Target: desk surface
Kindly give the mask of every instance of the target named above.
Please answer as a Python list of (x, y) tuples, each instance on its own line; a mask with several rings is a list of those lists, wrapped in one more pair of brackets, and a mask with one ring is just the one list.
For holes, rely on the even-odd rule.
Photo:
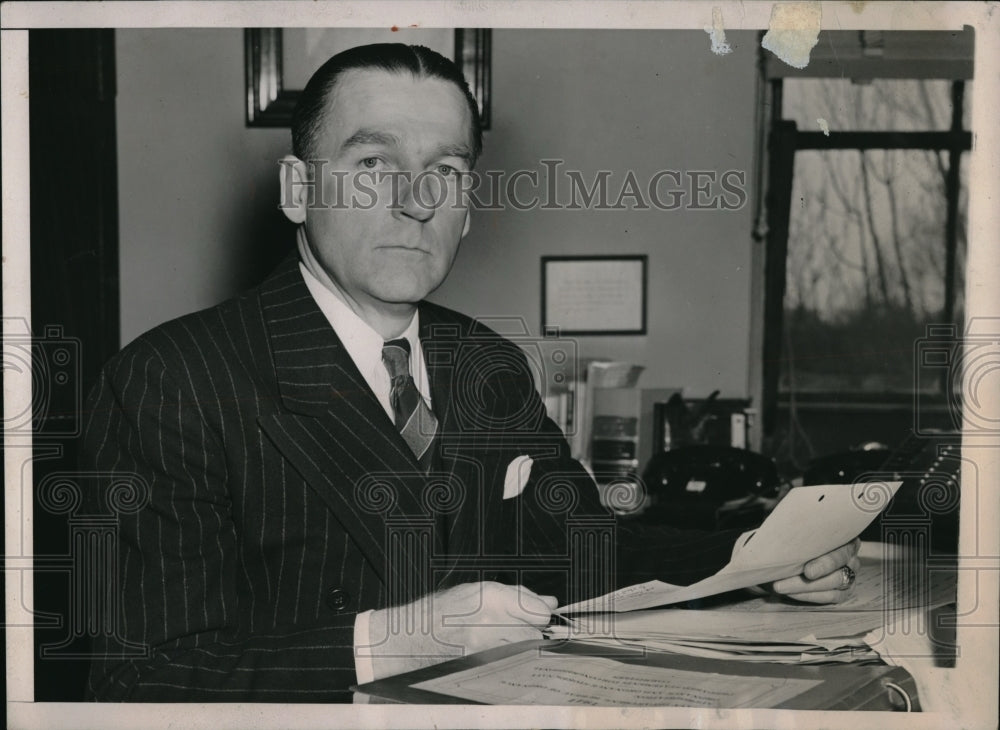
[[(954, 631), (947, 617), (954, 617), (954, 608), (907, 607), (885, 612), (882, 605), (876, 608), (886, 618), (880, 632), (873, 632), (865, 639), (892, 665), (902, 667), (910, 674), (923, 709), (931, 711), (950, 711), (953, 705), (941, 685), (947, 686), (955, 659)], [(865, 697), (857, 693), (874, 675), (891, 673), (892, 667), (850, 664), (808, 667), (797, 665), (697, 659), (668, 653), (665, 660), (678, 668), (750, 677), (804, 677), (825, 675), (831, 680), (826, 689), (813, 688), (796, 699), (781, 700), (778, 695), (768, 695), (774, 701), (766, 705), (749, 704), (732, 706), (792, 708), (825, 707), (829, 709), (864, 709)], [(508, 645), (499, 648), (368, 685), (363, 688), (398, 701), (421, 703), (466, 703), (470, 701), (433, 693), (413, 686), (446, 674), (482, 666), (511, 656), (519, 651)], [(881, 543), (864, 543), (860, 555), (866, 563), (880, 562), (889, 576), (891, 567), (897, 577), (901, 567), (914, 575), (903, 578), (949, 586), (953, 600), (954, 570), (947, 571), (943, 560), (928, 568), (928, 561), (915, 561), (911, 550)], [(746, 610), (780, 610), (809, 611), (817, 608), (808, 606), (759, 606), (761, 598), (733, 602), (730, 596), (731, 605)], [(837, 688), (855, 686), (853, 703), (832, 704), (838, 699)], [(573, 648), (574, 642), (568, 642), (569, 647), (560, 650), (569, 655), (580, 651), (593, 656), (594, 646), (580, 650)], [(897, 682), (910, 680), (897, 672), (890, 677)], [(829, 606), (818, 613), (837, 609)], [(566, 655), (558, 661), (570, 661)], [(652, 652), (641, 660), (647, 662)]]

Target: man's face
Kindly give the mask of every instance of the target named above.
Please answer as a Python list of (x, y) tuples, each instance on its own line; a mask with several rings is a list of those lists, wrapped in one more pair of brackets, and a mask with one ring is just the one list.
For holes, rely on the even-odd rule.
[(451, 267), (468, 220), (468, 205), (459, 194), (461, 174), (470, 169), (472, 144), (470, 111), (460, 89), (446, 80), (366, 69), (346, 71), (338, 80), (315, 148), (317, 158), (330, 162), (314, 167), (317, 204), (307, 210), (305, 224), (307, 238), (318, 263), (345, 293), (363, 306), (381, 307), (419, 301), (441, 284)]

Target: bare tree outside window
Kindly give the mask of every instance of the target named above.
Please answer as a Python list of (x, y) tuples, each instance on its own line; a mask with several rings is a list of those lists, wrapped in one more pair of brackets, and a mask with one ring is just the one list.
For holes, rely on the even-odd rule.
[[(948, 287), (946, 230), (949, 151), (929, 149), (834, 149), (797, 151), (795, 158), (788, 243), (782, 363), (779, 388), (783, 392), (868, 393), (911, 393), (913, 386), (913, 343), (923, 335), (928, 324), (960, 319), (966, 236), (966, 166), (961, 167), (956, 235), (956, 274), (952, 287)], [(782, 117), (796, 121), (799, 130), (923, 132), (948, 130), (952, 125), (950, 81), (878, 79), (862, 84), (842, 79), (785, 79)]]

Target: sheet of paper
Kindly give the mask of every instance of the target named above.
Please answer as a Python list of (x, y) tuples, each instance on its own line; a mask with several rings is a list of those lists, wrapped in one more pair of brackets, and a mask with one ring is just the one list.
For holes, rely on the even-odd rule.
[(669, 637), (718, 639), (727, 637), (742, 642), (788, 642), (817, 644), (820, 639), (860, 636), (882, 625), (884, 616), (879, 612), (867, 611), (829, 613), (805, 612), (782, 614), (775, 612), (758, 613), (720, 610), (705, 611), (672, 608), (657, 610), (647, 610), (623, 614), (587, 615), (579, 617), (572, 627), (559, 627), (564, 634), (569, 638), (576, 639), (591, 636), (602, 636), (635, 639)]
[(778, 596), (756, 597), (703, 610), (714, 611), (758, 613), (765, 612), (804, 613), (823, 612), (857, 612), (861, 611), (880, 612), (922, 607), (933, 608), (956, 601), (957, 572), (954, 568), (928, 567), (924, 561), (917, 562), (880, 556), (870, 544), (863, 544), (856, 584), (850, 597), (840, 604), (806, 604), (790, 602)]
[(659, 706), (703, 707), (707, 708), (772, 707), (819, 685), (819, 680), (760, 677), (739, 677), (624, 663), (598, 657), (554, 655), (530, 650), (490, 664), (415, 684), (414, 687), (477, 702), (519, 705)]
[(823, 485), (800, 487), (790, 490), (758, 528), (737, 544), (732, 561), (726, 569), (765, 565), (774, 565), (789, 562), (789, 553), (793, 553), (805, 562), (852, 540), (887, 506), (901, 484), (897, 482), (877, 482), (849, 485)]
[(690, 586), (681, 588), (659, 581), (651, 581), (557, 609), (556, 613), (617, 611), (622, 612), (687, 601), (796, 575), (807, 562), (848, 542), (861, 533), (885, 507), (902, 482), (874, 482), (854, 485), (823, 485), (800, 487), (791, 490), (757, 529), (744, 533), (737, 541), (731, 561), (716, 574)]
[[(846, 663), (868, 661), (878, 662), (879, 655), (866, 646), (853, 646), (831, 649), (805, 649), (789, 650), (784, 646), (769, 647), (765, 645), (748, 645), (736, 651), (733, 645), (714, 645), (710, 642), (692, 642), (678, 643), (662, 641), (643, 642), (627, 642), (626, 646), (637, 648), (641, 647), (649, 651), (683, 655), (709, 659), (719, 659), (744, 663), (759, 662), (789, 664), (811, 664), (837, 662)], [(581, 643), (603, 646), (616, 646), (616, 640), (600, 639), (585, 639)]]

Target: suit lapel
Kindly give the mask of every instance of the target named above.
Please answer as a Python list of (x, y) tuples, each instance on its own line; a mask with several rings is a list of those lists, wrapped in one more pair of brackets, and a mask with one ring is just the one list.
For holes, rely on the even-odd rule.
[[(420, 551), (386, 551), (393, 540), (388, 531), (416, 523), (426, 524), (428, 513), (424, 491), (450, 479), (461, 489), (460, 504), (454, 512), (435, 514), (435, 531), (449, 536), (448, 553), (478, 554), (486, 547), (482, 541), (493, 510), (499, 509), (501, 495), (488, 485), (502, 484), (502, 464), (497, 463), (504, 439), (492, 429), (468, 426), (470, 415), (461, 413), (462, 394), (475, 393), (478, 385), (466, 380), (480, 376), (460, 361), (471, 332), (463, 332), (456, 320), (430, 305), (420, 306), (420, 337), (428, 373), (433, 408), (439, 421), (440, 473), (430, 482), (307, 289), (293, 255), (259, 289), (282, 409), (259, 418), (262, 430), (326, 504), (385, 582), (392, 583), (399, 574), (423, 575), (429, 572)], [(491, 420), (492, 414), (482, 413), (470, 422), (482, 424)]]
[[(419, 311), (419, 336), (429, 383), (432, 409), (438, 420), (438, 429), (435, 446), (438, 456), (429, 489), (442, 488), (445, 493), (457, 488), (461, 499), (465, 498), (465, 489), (455, 481), (455, 459), (449, 448), (449, 434), (453, 434), (458, 425), (453, 422), (451, 410), (454, 366), (458, 341), (458, 327), (453, 323), (444, 322), (433, 308), (422, 302)], [(434, 525), (434, 555), (444, 555), (448, 550), (447, 540), (449, 525), (445, 510), (435, 509), (433, 513)]]
[(260, 288), (260, 298), (275, 368), (275, 373), (283, 410), (260, 418), (261, 428), (324, 501), (385, 580), (387, 518), (420, 515), (419, 496), (423, 481), (420, 467), (306, 287), (295, 257), (291, 257)]
[[(437, 515), (436, 528), (446, 536), (445, 547), (452, 557), (485, 555), (491, 552), (485, 540), (490, 522), (501, 503), (501, 495), (494, 489), (504, 439), (502, 431), (487, 426), (494, 423), (496, 414), (486, 408), (492, 399), (482, 399), (482, 369), (488, 365), (477, 347), (479, 340), (474, 330), (464, 329), (455, 318), (439, 308), (425, 303), (420, 309), (421, 341), (427, 366), (434, 410), (439, 419), (439, 448), (443, 476), (452, 481), (461, 494), (456, 509)], [(474, 579), (472, 575), (465, 575), (464, 580)], [(446, 575), (441, 582), (449, 582)]]
[[(459, 326), (453, 322), (445, 321), (434, 308), (423, 302), (419, 309), (420, 317), (419, 336), (427, 369), (433, 410), (441, 425), (448, 424), (451, 416), (452, 388), (460, 341)], [(448, 427), (441, 427), (441, 433), (449, 433)]]

